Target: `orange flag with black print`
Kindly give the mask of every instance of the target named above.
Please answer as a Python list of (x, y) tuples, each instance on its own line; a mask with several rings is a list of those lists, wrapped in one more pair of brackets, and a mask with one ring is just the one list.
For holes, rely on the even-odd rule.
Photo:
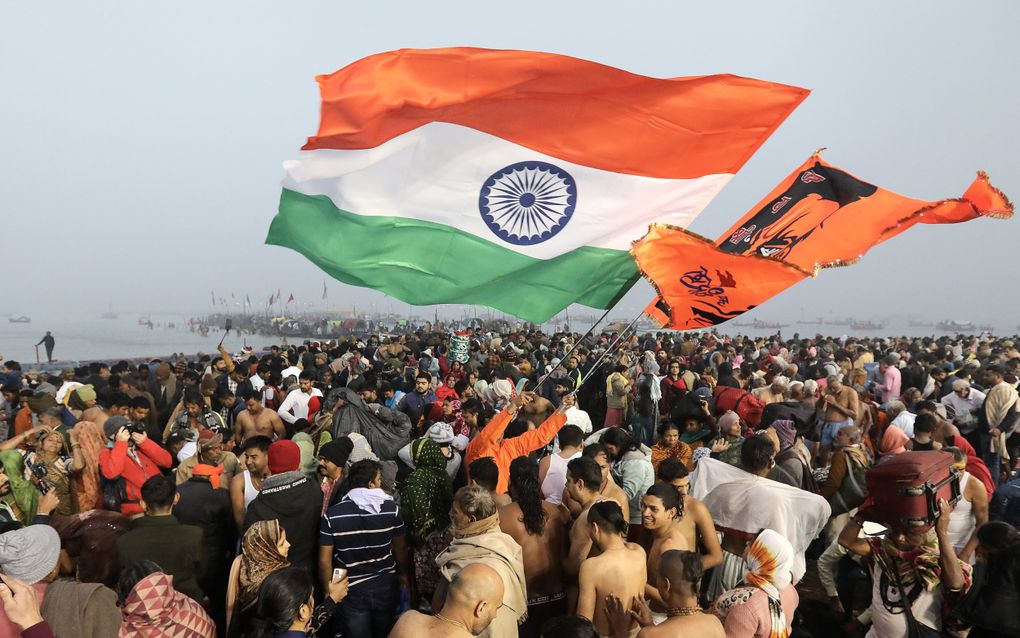
[(811, 271), (765, 257), (728, 254), (721, 250), (709, 240), (688, 231), (673, 226), (653, 224), (643, 238), (632, 245), (631, 253), (640, 271), (654, 286), (659, 296), (643, 311), (666, 328), (684, 330), (713, 326), (738, 316), (802, 280), (813, 275)]
[(1005, 219), (1013, 215), (1013, 207), (1005, 195), (991, 185), (986, 174), (981, 171), (962, 197), (932, 201), (909, 198), (875, 186), (825, 162), (816, 152), (716, 241), (719, 248), (727, 253), (768, 257), (806, 269), (846, 265), (853, 263), (872, 247), (906, 230), (917, 223), (940, 224), (965, 222), (981, 217)]

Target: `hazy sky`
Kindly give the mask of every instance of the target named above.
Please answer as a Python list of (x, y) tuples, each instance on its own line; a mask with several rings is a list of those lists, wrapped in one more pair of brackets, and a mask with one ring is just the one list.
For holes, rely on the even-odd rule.
[[(818, 147), (827, 146), (826, 160), (882, 187), (922, 199), (961, 196), (979, 168), (988, 171), (994, 185), (1020, 201), (1019, 1), (708, 2), (352, 2), (182, 1), (171, 3), (95, 1), (86, 2), (5, 2), (0, 5), (0, 210), (6, 283), (0, 313), (98, 312), (111, 302), (122, 311), (208, 311), (210, 290), (262, 300), (278, 288), (319, 304), (324, 273), (293, 251), (263, 244), (278, 201), (282, 165), (317, 128), (319, 100), (314, 78), (372, 53), (404, 47), (471, 46), (543, 50), (567, 54), (658, 77), (731, 73), (810, 88), (812, 93), (690, 228), (713, 239)], [(1014, 291), (1020, 221), (980, 220), (959, 226), (919, 226), (871, 251), (854, 267), (826, 271), (765, 304), (751, 316), (772, 319), (838, 314), (862, 317), (910, 314), (978, 320), (1017, 314), (1020, 298)], [(375, 292), (329, 280), (330, 302), (404, 310), (407, 306)], [(649, 301), (652, 289), (640, 282), (613, 315), (634, 314)]]

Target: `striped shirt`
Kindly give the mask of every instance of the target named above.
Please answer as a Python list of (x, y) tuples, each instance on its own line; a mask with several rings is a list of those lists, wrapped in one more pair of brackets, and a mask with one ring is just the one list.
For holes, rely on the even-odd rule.
[(363, 510), (347, 496), (338, 503), (329, 508), (320, 521), (320, 546), (333, 546), (333, 567), (347, 567), (350, 588), (382, 575), (397, 573), (392, 551), (392, 538), (405, 534), (405, 527), (395, 503), (391, 500), (384, 501), (379, 514)]

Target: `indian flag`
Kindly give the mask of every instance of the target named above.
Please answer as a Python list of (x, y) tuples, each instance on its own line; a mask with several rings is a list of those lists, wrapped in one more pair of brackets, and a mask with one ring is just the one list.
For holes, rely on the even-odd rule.
[(800, 88), (729, 75), (657, 79), (574, 58), (541, 52), (449, 48), (426, 50), (405, 49), (367, 57), (318, 80), (322, 98), (321, 124), (295, 160), (284, 162), (283, 194), (266, 242), (297, 250), (338, 281), (379, 290), (411, 304), (469, 304), (490, 306), (533, 322), (544, 322), (571, 303), (609, 309), (640, 276), (628, 250), (652, 221), (686, 228), (809, 92)]

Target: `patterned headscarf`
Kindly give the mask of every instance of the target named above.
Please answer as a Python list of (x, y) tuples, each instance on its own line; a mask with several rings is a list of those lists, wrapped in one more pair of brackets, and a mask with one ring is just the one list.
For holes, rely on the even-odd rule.
[(118, 638), (154, 638), (162, 636), (172, 636), (182, 638), (215, 638), (216, 626), (200, 604), (189, 597), (174, 590), (171, 576), (161, 572), (155, 572), (139, 580), (129, 594), (121, 610), (123, 618)]
[(31, 524), (37, 511), (39, 499), (41, 495), (38, 489), (29, 481), (24, 479), (24, 457), (16, 450), (6, 450), (0, 453), (0, 463), (8, 479), (11, 489), (9, 494), (4, 496), (2, 500), (9, 504), (14, 504), (20, 511), (20, 521), (26, 524)]
[(780, 419), (772, 422), (771, 426), (778, 436), (781, 451), (785, 450), (793, 445), (796, 441), (797, 432), (795, 423), (791, 420)]
[[(941, 582), (942, 570), (937, 536), (934, 529), (928, 529), (921, 543), (913, 550), (905, 551), (899, 549), (888, 533), (880, 539), (874, 538), (870, 540), (873, 554), (885, 574), (891, 578), (894, 567), (898, 572), (905, 589), (911, 589), (914, 584), (919, 582), (925, 591), (934, 591)], [(963, 561), (958, 560), (964, 575), (964, 586), (961, 593), (966, 593), (971, 584), (972, 574), (972, 566)]]
[(792, 573), (795, 551), (787, 539), (774, 530), (765, 529), (755, 539), (750, 546), (746, 558), (747, 572), (742, 580), (750, 587), (738, 587), (723, 594), (715, 604), (716, 612), (724, 618), (732, 607), (747, 602), (756, 589), (765, 592), (768, 598), (771, 626), (769, 638), (788, 638), (788, 623), (782, 608), (781, 599), (781, 591), (792, 583)]
[(451, 480), (446, 472), (447, 460), (440, 447), (436, 442), (424, 437), (412, 442), (411, 455), (415, 469), (406, 479), (400, 491), (401, 503), (401, 510), (408, 524), (412, 547), (421, 547), (432, 534), (446, 529), (450, 525), (449, 510), (453, 500)]
[(272, 572), (289, 566), (288, 558), (279, 552), (278, 543), (282, 530), (278, 519), (257, 521), (245, 533), (241, 542), (242, 553), (237, 600), (237, 608), (242, 611), (252, 608), (257, 601), (258, 591), (264, 579)]

